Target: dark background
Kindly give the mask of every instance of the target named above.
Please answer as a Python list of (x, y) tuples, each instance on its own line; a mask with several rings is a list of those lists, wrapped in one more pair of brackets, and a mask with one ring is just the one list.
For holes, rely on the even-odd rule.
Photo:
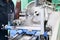
[(52, 2), (52, 0), (48, 0), (46, 1)]

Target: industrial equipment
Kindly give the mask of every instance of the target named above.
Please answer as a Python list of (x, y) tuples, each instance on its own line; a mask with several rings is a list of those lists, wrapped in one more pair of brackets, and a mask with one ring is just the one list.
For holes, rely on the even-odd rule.
[[(27, 4), (24, 10), (20, 13), (19, 14), (19, 19), (16, 19), (11, 22), (13, 23), (12, 26), (8, 25), (4, 27), (7, 29), (8, 29), (9, 36), (9, 40), (50, 40), (50, 38), (52, 34), (52, 27), (53, 26), (49, 25), (50, 16), (52, 13), (53, 10), (54, 12), (53, 8), (54, 10), (54, 6), (52, 5), (47, 5), (49, 4), (45, 2), (47, 1), (42, 0), (44, 1), (38, 0), (40, 1), (36, 0), (31, 1), (28, 5)], [(51, 34), (48, 34), (49, 33)]]

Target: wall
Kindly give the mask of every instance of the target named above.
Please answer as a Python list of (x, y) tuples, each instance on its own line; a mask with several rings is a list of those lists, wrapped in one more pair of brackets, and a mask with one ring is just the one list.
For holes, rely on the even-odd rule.
[(32, 1), (33, 0), (28, 0), (28, 3)]
[(21, 10), (23, 11), (24, 10), (26, 5), (28, 4), (28, 0), (21, 0)]

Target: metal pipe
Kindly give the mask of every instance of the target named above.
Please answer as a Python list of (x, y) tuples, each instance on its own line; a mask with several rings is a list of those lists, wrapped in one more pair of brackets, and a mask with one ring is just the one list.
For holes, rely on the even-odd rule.
[(35, 2), (35, 6), (37, 6), (42, 4), (47, 1), (45, 0), (34, 0)]
[(35, 0), (35, 6), (38, 6), (39, 4), (39, 0)]

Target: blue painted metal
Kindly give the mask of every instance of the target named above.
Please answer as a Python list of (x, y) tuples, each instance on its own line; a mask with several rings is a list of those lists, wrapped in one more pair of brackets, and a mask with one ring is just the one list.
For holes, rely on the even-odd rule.
[(7, 25), (5, 29), (11, 30), (12, 28), (12, 26)]
[(27, 31), (26, 34), (30, 34), (35, 35), (36, 31)]
[(16, 35), (17, 31), (15, 30), (10, 30), (10, 36), (13, 37)]
[(17, 33), (22, 34), (24, 32), (21, 30), (17, 30)]
[(44, 32), (44, 36), (47, 37), (48, 36), (47, 32)]
[(39, 36), (40, 35), (40, 31), (37, 31), (35, 35), (35, 36)]

